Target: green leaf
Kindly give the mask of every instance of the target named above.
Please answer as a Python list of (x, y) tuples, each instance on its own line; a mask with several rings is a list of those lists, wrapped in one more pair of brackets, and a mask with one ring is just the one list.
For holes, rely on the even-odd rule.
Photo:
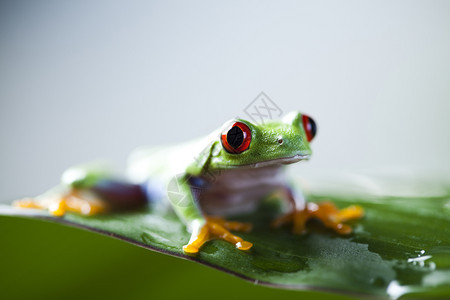
[(352, 224), (355, 230), (351, 236), (342, 237), (324, 228), (317, 222), (311, 222), (309, 235), (297, 236), (290, 233), (289, 228), (273, 229), (269, 227), (270, 220), (275, 216), (279, 208), (272, 203), (265, 203), (260, 210), (250, 215), (241, 216), (237, 219), (253, 222), (254, 228), (252, 233), (238, 234), (255, 245), (249, 252), (238, 251), (232, 244), (217, 240), (208, 242), (196, 257), (183, 254), (182, 247), (190, 238), (184, 226), (172, 212), (157, 207), (149, 207), (142, 211), (86, 217), (69, 213), (61, 218), (50, 216), (46, 211), (13, 208), (7, 205), (0, 206), (0, 214), (39, 218), (83, 228), (121, 239), (152, 250), (195, 261), (235, 275), (258, 284), (273, 286), (280, 288), (325, 290), (359, 296), (376, 296), (396, 298), (407, 294), (417, 297), (450, 297), (450, 198), (447, 189), (445, 194), (429, 195), (425, 197), (399, 197), (361, 196), (343, 197), (313, 194), (308, 197), (310, 201), (318, 202), (330, 199), (341, 208), (355, 203), (365, 208), (365, 218)]

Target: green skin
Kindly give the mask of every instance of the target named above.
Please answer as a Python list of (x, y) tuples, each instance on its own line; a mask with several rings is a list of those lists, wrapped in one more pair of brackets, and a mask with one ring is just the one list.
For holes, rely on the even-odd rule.
[[(311, 151), (302, 123), (302, 114), (297, 112), (291, 112), (281, 120), (271, 121), (264, 124), (254, 124), (246, 120), (239, 119), (235, 120), (247, 124), (251, 131), (251, 143), (247, 150), (238, 154), (233, 154), (226, 151), (221, 144), (221, 134), (231, 122), (227, 122), (223, 127), (204, 138), (180, 145), (168, 147), (146, 147), (135, 150), (131, 155), (129, 161), (128, 175), (130, 180), (137, 183), (141, 183), (155, 179), (166, 188), (169, 186), (168, 195), (172, 208), (187, 227), (194, 238), (205, 223), (205, 216), (193, 192), (187, 177), (200, 178), (210, 184), (214, 184), (214, 174), (223, 174), (231, 170), (244, 169), (257, 169), (263, 166), (279, 166), (309, 158)], [(82, 170), (78, 169), (79, 176), (73, 176), (63, 175), (63, 183), (72, 187), (83, 188), (89, 187), (99, 179), (107, 177), (107, 173), (98, 168), (88, 168)], [(178, 185), (177, 193), (170, 193), (170, 184), (176, 177)], [(295, 199), (298, 208), (304, 206), (304, 198)], [(72, 174), (77, 173), (72, 169), (66, 172)], [(285, 187), (289, 187), (289, 183), (285, 183)]]

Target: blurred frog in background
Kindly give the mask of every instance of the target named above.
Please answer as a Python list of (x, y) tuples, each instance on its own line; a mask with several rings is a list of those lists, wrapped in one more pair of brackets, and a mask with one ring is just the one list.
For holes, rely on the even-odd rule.
[[(231, 232), (246, 232), (252, 230), (252, 224), (234, 221), (227, 221), (226, 217), (246, 213), (255, 212), (260, 201), (277, 193), (290, 204), (290, 210), (272, 221), (272, 227), (280, 227), (287, 223), (292, 223), (292, 230), (295, 235), (305, 233), (307, 221), (312, 218), (318, 219), (327, 227), (340, 234), (349, 234), (353, 230), (344, 222), (363, 217), (363, 209), (358, 206), (352, 206), (339, 210), (334, 204), (327, 202), (317, 204), (306, 201), (301, 191), (295, 185), (290, 185), (283, 171), (286, 165), (309, 159), (311, 155), (310, 142), (314, 139), (317, 129), (316, 124), (312, 118), (299, 112), (291, 112), (280, 120), (257, 124), (241, 119), (226, 122), (223, 126), (206, 137), (178, 145), (166, 147), (143, 147), (137, 149), (130, 155), (126, 180), (117, 180), (110, 171), (96, 164), (89, 164), (71, 168), (64, 172), (58, 192), (47, 193), (39, 197), (22, 199), (15, 202), (16, 207), (47, 209), (55, 216), (63, 216), (67, 211), (88, 215), (125, 210), (141, 206), (161, 198), (168, 203), (191, 234), (190, 239), (183, 248), (185, 253), (196, 254), (203, 244), (212, 239), (221, 239), (233, 244), (240, 250), (248, 250), (254, 245)], [(157, 196), (160, 190), (166, 190), (166, 196)]]

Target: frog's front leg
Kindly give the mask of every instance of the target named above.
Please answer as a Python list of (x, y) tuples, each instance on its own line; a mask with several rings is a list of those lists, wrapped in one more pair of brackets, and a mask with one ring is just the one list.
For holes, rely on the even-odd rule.
[(248, 223), (244, 223), (232, 221), (228, 221), (220, 217), (204, 216), (199, 207), (191, 186), (188, 176), (180, 176), (176, 178), (177, 189), (176, 193), (171, 192), (169, 187), (168, 195), (174, 209), (178, 216), (186, 225), (188, 230), (191, 234), (190, 240), (183, 248), (184, 252), (191, 254), (198, 253), (200, 248), (208, 241), (214, 239), (221, 239), (233, 244), (240, 250), (249, 250), (254, 244), (244, 240), (240, 237), (233, 234), (229, 231), (236, 231), (247, 232), (252, 229), (252, 225)]
[(204, 221), (199, 219), (191, 222), (192, 231), (190, 239), (187, 245), (182, 248), (187, 253), (197, 253), (203, 244), (212, 239), (218, 238), (233, 244), (240, 250), (249, 250), (253, 245), (253, 244), (242, 239), (242, 238), (231, 233), (230, 230), (248, 232), (252, 228), (251, 224), (227, 221), (221, 218), (215, 217), (205, 217)]
[(352, 228), (343, 223), (347, 221), (361, 218), (364, 214), (363, 209), (359, 206), (354, 205), (340, 210), (331, 202), (314, 203), (305, 201), (303, 195), (299, 192), (295, 194), (290, 188), (286, 187), (284, 190), (286, 195), (292, 206), (292, 211), (276, 219), (272, 223), (272, 227), (279, 227), (286, 223), (291, 222), (293, 223), (293, 233), (298, 234), (305, 233), (307, 221), (313, 218), (320, 220), (325, 226), (332, 229), (339, 234), (348, 234), (352, 232)]

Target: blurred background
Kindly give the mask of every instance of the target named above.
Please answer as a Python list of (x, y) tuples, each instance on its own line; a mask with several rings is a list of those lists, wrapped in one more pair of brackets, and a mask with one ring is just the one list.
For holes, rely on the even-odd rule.
[[(0, 1), (0, 201), (7, 202), (20, 197), (36, 195), (55, 185), (64, 169), (72, 165), (100, 158), (111, 160), (120, 171), (124, 169), (127, 155), (136, 146), (182, 142), (206, 134), (235, 116), (246, 117), (245, 109), (263, 91), (285, 113), (294, 110), (305, 112), (316, 120), (319, 130), (312, 146), (314, 153), (312, 161), (294, 166), (292, 171), (306, 178), (312, 174), (332, 174), (344, 171), (371, 171), (392, 174), (440, 174), (440, 180), (448, 180), (450, 141), (448, 137), (450, 104), (450, 2), (445, 1), (172, 1)], [(327, 297), (322, 294), (281, 291), (251, 285), (216, 271), (79, 230), (41, 222), (1, 218), (0, 286), (11, 298), (31, 295), (54, 298), (73, 296), (118, 295), (140, 298), (155, 294), (172, 296), (199, 293), (207, 280), (208, 291), (230, 296), (235, 288), (237, 294), (264, 297)]]

